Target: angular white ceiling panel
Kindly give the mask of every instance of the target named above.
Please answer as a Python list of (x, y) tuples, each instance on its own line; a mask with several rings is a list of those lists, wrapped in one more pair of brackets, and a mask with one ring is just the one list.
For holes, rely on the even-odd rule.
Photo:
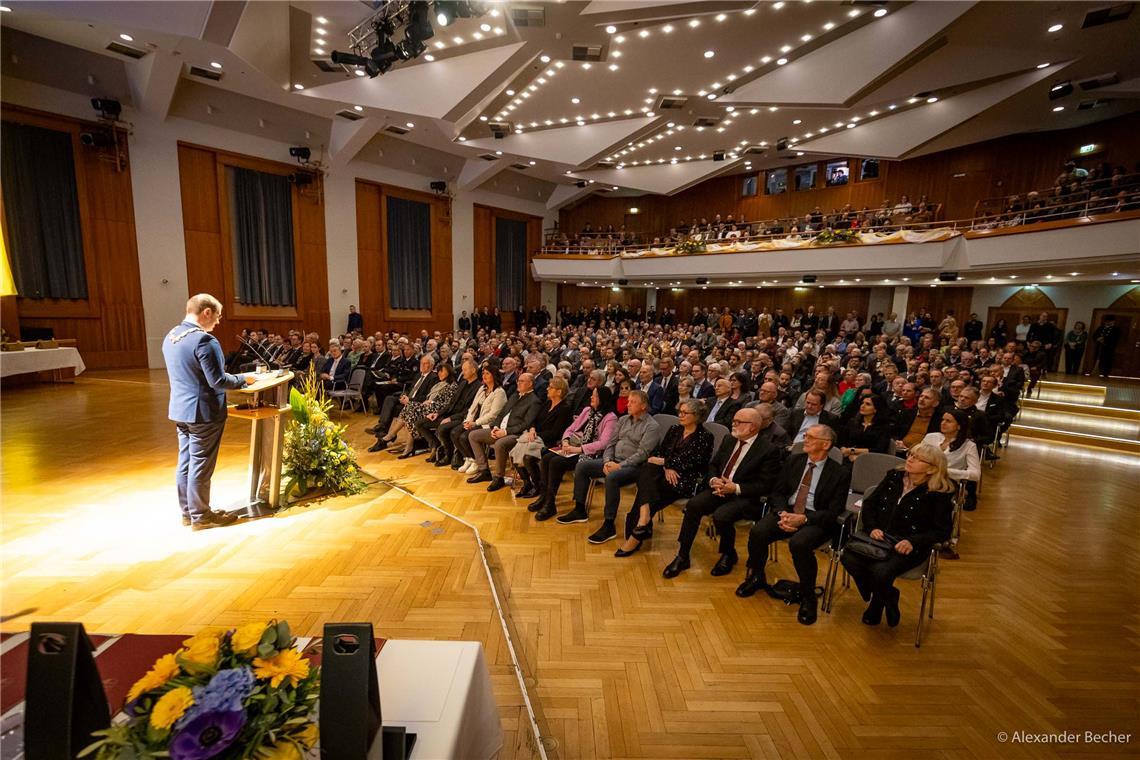
[(697, 161), (649, 166), (630, 167), (577, 172), (573, 176), (580, 179), (592, 180), (600, 184), (636, 189), (651, 193), (667, 195), (673, 194), (704, 180), (716, 176), (732, 169), (741, 164), (743, 160), (718, 162), (710, 161)]
[(458, 190), (473, 190), (504, 170), (508, 167), (509, 162), (505, 160), (490, 161), (480, 158), (472, 158), (466, 160), (460, 173), (458, 183)]
[(872, 24), (868, 24), (739, 88), (735, 92), (721, 97), (718, 103), (761, 103), (815, 105), (843, 105), (882, 76), (883, 72), (896, 65), (973, 7), (975, 2), (915, 2)]
[(286, 88), (290, 86), (290, 9), (288, 5), (269, 2), (254, 2), (246, 4), (229, 45), (230, 50), (257, 69), (279, 87)]
[(575, 126), (521, 134), (512, 134), (502, 139), (487, 138), (467, 141), (466, 145), (492, 150), (501, 150), (507, 154), (532, 157), (574, 166), (583, 165), (606, 154), (612, 146), (624, 143), (656, 121), (656, 117), (642, 117), (588, 125), (581, 127)]
[(594, 192), (595, 185), (588, 185), (581, 188), (575, 185), (557, 185), (546, 202), (546, 209), (555, 210), (571, 203)]
[(644, 10), (650, 8), (690, 4), (694, 0), (655, 0), (651, 2), (640, 0), (606, 0), (602, 2), (595, 0), (588, 4), (581, 15), (605, 13), (610, 14), (620, 13), (633, 10)]
[(804, 141), (796, 147), (806, 147), (815, 152), (872, 156), (886, 158), (900, 158), (932, 139), (1042, 80), (1050, 77), (1070, 63), (1063, 62), (1039, 70), (1035, 70), (942, 100), (932, 104), (923, 105), (863, 124), (853, 129), (844, 129), (819, 138)]
[(38, 2), (20, 2), (16, 8), (19, 13), (27, 12), (48, 14), (70, 19), (89, 19), (118, 28), (134, 30), (144, 29), (162, 33), (197, 38), (203, 33), (213, 4), (210, 0), (187, 0), (180, 2), (169, 2), (165, 0), (143, 0), (136, 2), (103, 2), (87, 0), (70, 0), (64, 1), (42, 0)]
[(307, 89), (302, 94), (318, 98), (323, 98), (405, 113), (418, 114), (433, 118), (443, 118), (481, 84), (493, 74), (527, 43), (519, 42), (500, 47), (438, 61), (429, 66), (413, 66), (391, 70), (387, 74), (371, 79), (360, 77)]

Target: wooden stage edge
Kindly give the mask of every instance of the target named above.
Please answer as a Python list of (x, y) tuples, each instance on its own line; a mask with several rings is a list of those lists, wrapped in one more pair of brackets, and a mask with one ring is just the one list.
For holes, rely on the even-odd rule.
[[(489, 494), (449, 469), (365, 452), (372, 416), (341, 414), (366, 472), (400, 486), (479, 529), (550, 756), (561, 758), (911, 757), (924, 752), (947, 758), (1135, 756), (1140, 745), (1140, 667), (1135, 656), (1140, 619), (1135, 546), (1140, 537), (1140, 459), (1039, 442), (1014, 441), (995, 470), (986, 472), (979, 509), (966, 515), (959, 561), (943, 561), (935, 613), (918, 651), (913, 646), (918, 585), (902, 584), (902, 624), (896, 629), (861, 625), (862, 602), (854, 590), (839, 594), (833, 612), (809, 628), (795, 623), (795, 610), (768, 598), (736, 599), (742, 569), (722, 579), (709, 576), (716, 549), (702, 536), (693, 552), (694, 568), (672, 582), (659, 575), (674, 553), (680, 512), (671, 508), (647, 548), (627, 560), (613, 558), (614, 543), (594, 547), (585, 541), (601, 514), (600, 493), (589, 525), (538, 524), (507, 491)], [(165, 415), (167, 388), (162, 371), (85, 372), (74, 384), (6, 389), (0, 402), (0, 513), (4, 632), (25, 630), (32, 620), (79, 620), (94, 632), (183, 633), (265, 617), (287, 618), (299, 635), (318, 635), (327, 620), (370, 620), (381, 637), (482, 641), (507, 739), (502, 757), (534, 757), (523, 702), (472, 530), (395, 490), (380, 487), (221, 530), (193, 533), (180, 526), (173, 492), (174, 432)], [(229, 422), (213, 487), (215, 505), (243, 489), (248, 422)], [(1017, 743), (1014, 736), (1077, 733), (1068, 744)], [(1087, 742), (1085, 732), (1132, 734), (1124, 743)], [(768, 578), (795, 577), (784, 548)], [(737, 549), (746, 556), (746, 531), (740, 531)]]

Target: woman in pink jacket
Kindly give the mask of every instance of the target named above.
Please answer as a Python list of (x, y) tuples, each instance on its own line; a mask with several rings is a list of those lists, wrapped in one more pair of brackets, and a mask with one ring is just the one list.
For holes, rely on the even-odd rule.
[(596, 458), (602, 455), (616, 431), (617, 419), (614, 409), (614, 398), (611, 390), (603, 386), (594, 389), (589, 406), (584, 408), (563, 434), (559, 445), (544, 452), (540, 463), (542, 484), (546, 485), (538, 500), (528, 506), (539, 522), (547, 520), (556, 515), (556, 497), (564, 474), (568, 471), (573, 471), (580, 457)]

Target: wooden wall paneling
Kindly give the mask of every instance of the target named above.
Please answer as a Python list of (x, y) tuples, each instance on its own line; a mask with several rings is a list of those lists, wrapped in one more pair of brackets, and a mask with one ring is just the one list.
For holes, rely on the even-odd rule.
[(828, 306), (833, 306), (841, 316), (852, 310), (857, 312), (861, 320), (866, 316), (870, 293), (869, 288), (717, 288), (701, 289), (687, 288), (676, 291), (672, 289), (658, 289), (657, 294), (657, 310), (659, 315), (663, 308), (675, 308), (678, 321), (687, 322), (694, 307), (720, 310), (727, 306), (734, 312), (739, 309), (754, 308), (758, 313), (766, 307), (773, 312), (778, 308), (783, 309), (786, 315), (791, 316), (796, 308), (806, 309), (812, 304), (819, 313), (825, 312)]
[(356, 197), (356, 218), (358, 249), (358, 268), (360, 295), (359, 309), (366, 329), (374, 333), (384, 321), (385, 314), (382, 299), (386, 290), (381, 283), (386, 274), (381, 271), (383, 260), (383, 245), (381, 241), (381, 193), (378, 185), (357, 181), (355, 185)]
[[(731, 214), (751, 220), (804, 215), (818, 204), (825, 212), (848, 203), (857, 208), (878, 206), (885, 198), (895, 202), (905, 193), (913, 202), (925, 194), (931, 202), (943, 204), (941, 220), (972, 218), (976, 202), (982, 198), (1023, 193), (1049, 187), (1081, 144), (1096, 143), (1103, 145), (1102, 152), (1079, 161), (1087, 167), (1103, 162), (1124, 166), (1131, 172), (1140, 160), (1140, 142), (1134, 138), (1140, 130), (1140, 112), (1074, 129), (1018, 134), (900, 161), (880, 161), (879, 179), (770, 196), (763, 194), (764, 174), (760, 171), (758, 196), (745, 197), (740, 194), (745, 175), (732, 175), (713, 178), (673, 196), (644, 196), (633, 198), (615, 198), (596, 195), (560, 212), (559, 228), (577, 233), (589, 221), (595, 229), (611, 224), (617, 229), (631, 205), (640, 208), (638, 231), (652, 235), (663, 234), (682, 220)], [(857, 176), (858, 158), (849, 161), (853, 176)], [(820, 173), (827, 162), (819, 162)]]
[(615, 304), (628, 309), (641, 309), (643, 313), (646, 307), (647, 297), (647, 290), (643, 288), (622, 288), (617, 292), (613, 292), (610, 287), (579, 287), (573, 284), (558, 284), (558, 308), (568, 308), (576, 312), (579, 308), (592, 309), (596, 304), (603, 308), (610, 304)]
[(453, 323), (452, 300), (452, 221), (450, 199), (445, 197), (432, 196), (430, 202), (431, 206), (432, 240), (432, 306), (430, 322), (431, 326), (424, 329), (444, 331), (450, 329)]
[(14, 309), (18, 326), (51, 328), (58, 338), (74, 338), (89, 369), (146, 367), (147, 363), (145, 332), (139, 328), (144, 322), (127, 137), (120, 135), (121, 150), (127, 151), (127, 167), (121, 171), (103, 156), (106, 150), (84, 147), (79, 140), (79, 132), (103, 126), (67, 117), (5, 105), (0, 115), (5, 120), (69, 133), (72, 141), (88, 290), (87, 300), (8, 298), (6, 313), (11, 315)]
[(974, 288), (966, 286), (946, 287), (941, 286), (935, 287), (912, 286), (908, 290), (907, 315), (899, 315), (903, 318), (920, 309), (929, 309), (936, 322), (940, 322), (946, 315), (947, 310), (953, 309), (960, 333), (969, 317)]
[(495, 271), (495, 219), (493, 209), (476, 203), (473, 209), (473, 254), (474, 258), (473, 309), (477, 310), (484, 307), (493, 308), (497, 302)]

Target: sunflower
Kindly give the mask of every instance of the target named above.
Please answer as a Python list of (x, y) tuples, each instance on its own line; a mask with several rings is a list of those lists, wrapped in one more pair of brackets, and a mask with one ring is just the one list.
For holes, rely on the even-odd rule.
[(194, 703), (193, 695), (191, 689), (180, 685), (166, 693), (157, 701), (152, 709), (150, 717), (150, 725), (157, 729), (165, 730), (170, 728)]
[(304, 659), (295, 649), (289, 648), (281, 651), (273, 657), (267, 659), (255, 658), (253, 662), (255, 676), (260, 679), (270, 679), (270, 687), (277, 687), (286, 677), (291, 677), (297, 682), (309, 676), (309, 669), (308, 660)]
[(167, 654), (158, 659), (149, 671), (132, 686), (127, 695), (127, 701), (132, 702), (145, 693), (160, 687), (179, 674), (180, 669), (174, 654)]

